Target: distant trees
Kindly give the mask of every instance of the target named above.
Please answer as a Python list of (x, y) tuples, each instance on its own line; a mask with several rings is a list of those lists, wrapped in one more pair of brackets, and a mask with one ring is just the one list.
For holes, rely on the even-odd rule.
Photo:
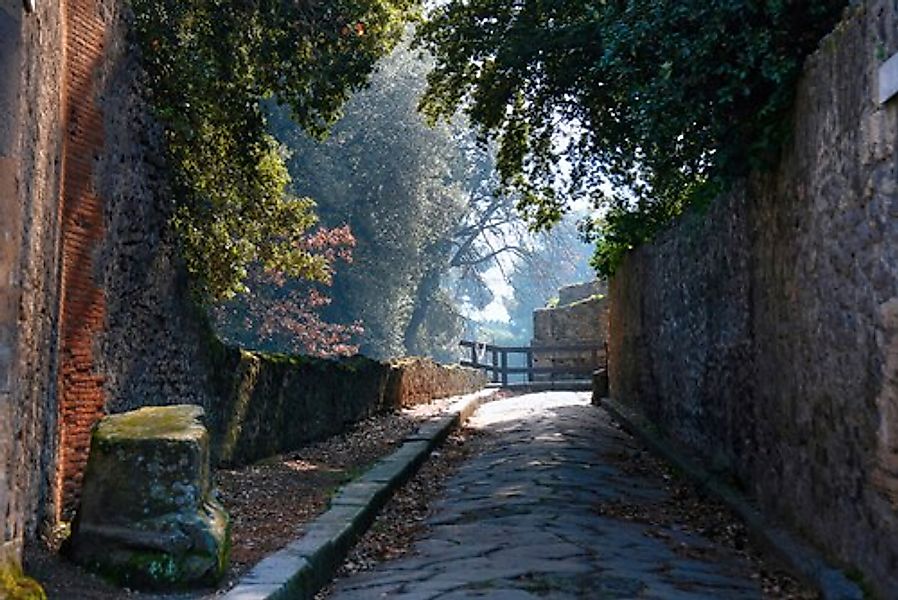
[(469, 337), (476, 337), (483, 341), (494, 341), (501, 345), (528, 345), (533, 337), (533, 310), (546, 306), (558, 293), (558, 289), (564, 285), (589, 281), (595, 277), (595, 272), (589, 267), (590, 247), (582, 241), (576, 229), (569, 220), (564, 220), (549, 232), (533, 235), (529, 242), (529, 249), (526, 259), (516, 261), (509, 269), (508, 282), (514, 293), (506, 302), (508, 320), (477, 323), (470, 323), (471, 330), (466, 333)]
[(246, 290), (246, 279), (256, 266), (295, 277), (320, 280), (327, 277), (327, 260), (304, 245), (303, 239), (316, 222), (310, 200), (284, 194), (289, 179), (280, 147), (269, 133), (262, 100), (273, 98), (287, 107), (297, 125), (319, 137), (336, 121), (349, 94), (363, 87), (375, 62), (394, 47), (419, 3), (415, 0), (330, 0), (326, 2), (285, 2), (266, 0), (133, 0), (134, 31), (142, 53), (148, 98), (165, 131), (166, 151), (178, 204), (174, 223), (180, 236), (183, 254), (197, 290), (205, 301), (224, 300)]
[(362, 322), (361, 350), (373, 356), (421, 354), (450, 358), (464, 325), (450, 281), (465, 281), (464, 285), (488, 295), (479, 278), (504, 253), (525, 253), (515, 234), (525, 229), (508, 197), (493, 194), (494, 166), (490, 153), (475, 142), (464, 128), (450, 123), (428, 128), (416, 109), (429, 63), (407, 48), (400, 48), (381, 63), (369, 86), (346, 104), (345, 117), (336, 124), (329, 139), (320, 144), (291, 122), (284, 112), (273, 117), (273, 132), (290, 150), (289, 167), (294, 180), (293, 192), (317, 199), (317, 212), (326, 226), (349, 225), (357, 241), (353, 262), (336, 273), (332, 294), (339, 299), (323, 312), (332, 322)]

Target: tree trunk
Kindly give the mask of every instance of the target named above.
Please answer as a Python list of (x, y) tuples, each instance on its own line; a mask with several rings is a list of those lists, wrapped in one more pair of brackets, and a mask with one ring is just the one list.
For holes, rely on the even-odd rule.
[(419, 355), (421, 351), (418, 337), (422, 326), (425, 321), (430, 304), (434, 294), (439, 288), (441, 274), (439, 269), (431, 269), (423, 277), (417, 288), (414, 309), (405, 331), (404, 345), (409, 356)]

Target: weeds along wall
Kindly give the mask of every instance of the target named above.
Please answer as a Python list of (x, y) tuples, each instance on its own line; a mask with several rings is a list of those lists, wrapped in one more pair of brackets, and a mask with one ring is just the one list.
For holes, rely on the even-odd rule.
[(898, 582), (898, 147), (898, 101), (878, 104), (878, 69), (885, 59), (898, 51), (898, 2), (873, 0), (853, 6), (845, 19), (807, 62), (795, 105), (792, 140), (775, 172), (749, 180), (702, 212), (693, 211), (654, 242), (629, 254), (610, 284), (610, 394), (639, 408), (673, 439), (701, 455), (711, 467), (732, 472), (769, 513), (788, 520), (841, 563), (859, 570), (883, 597), (890, 597)]

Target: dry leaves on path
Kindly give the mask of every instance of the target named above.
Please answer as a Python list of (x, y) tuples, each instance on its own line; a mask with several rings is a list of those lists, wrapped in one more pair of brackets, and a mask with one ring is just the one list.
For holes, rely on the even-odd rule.
[(753, 570), (753, 577), (758, 579), (765, 599), (788, 600), (810, 600), (818, 598), (818, 594), (771, 562), (750, 539), (744, 523), (726, 505), (704, 493), (684, 477), (679, 476), (669, 464), (645, 450), (638, 449), (631, 452), (602, 455), (603, 459), (628, 474), (642, 477), (655, 482), (656, 486), (666, 492), (666, 497), (660, 501), (637, 502), (632, 499), (625, 501), (607, 502), (597, 506), (596, 510), (600, 515), (651, 525), (645, 534), (667, 542), (675, 553), (688, 558), (709, 559), (722, 550), (710, 545), (693, 545), (678, 541), (668, 533), (671, 529), (702, 536), (724, 547), (724, 551), (729, 551), (748, 561)]
[(372, 525), (353, 548), (339, 569), (335, 581), (316, 595), (316, 600), (324, 600), (332, 594), (336, 580), (373, 568), (380, 563), (396, 559), (407, 553), (415, 540), (427, 530), (426, 520), (431, 513), (433, 501), (441, 496), (447, 482), (465, 460), (480, 451), (493, 435), (480, 429), (464, 428), (450, 434), (445, 443), (436, 450), (416, 474), (398, 490), (382, 510)]

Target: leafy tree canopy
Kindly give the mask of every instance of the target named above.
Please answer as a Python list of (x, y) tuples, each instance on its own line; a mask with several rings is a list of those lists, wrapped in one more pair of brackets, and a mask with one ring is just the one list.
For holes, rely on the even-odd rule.
[(436, 58), (421, 107), (430, 120), (449, 118), (462, 108), (485, 139), (499, 141), (498, 169), (504, 186), (521, 194), (519, 206), (536, 230), (553, 226), (575, 198), (589, 197), (606, 212), (599, 230), (587, 225), (587, 233), (597, 234), (599, 243), (596, 266), (608, 275), (625, 250), (649, 238), (690, 203), (707, 199), (746, 171), (774, 163), (785, 137), (794, 88), (803, 60), (835, 22), (846, 0), (449, 0), (436, 6), (418, 32), (417, 43)]
[(296, 277), (326, 278), (327, 260), (302, 242), (315, 221), (311, 200), (290, 197), (284, 193), (289, 179), (280, 147), (268, 133), (265, 113), (260, 102), (271, 97), (288, 106), (294, 120), (313, 135), (323, 136), (352, 91), (362, 88), (376, 60), (395, 46), (417, 5), (413, 0), (132, 0), (135, 34), (141, 48), (151, 103), (165, 128), (168, 156), (179, 202), (175, 220), (187, 264), (205, 298), (218, 301), (245, 290), (247, 274), (255, 264)]

